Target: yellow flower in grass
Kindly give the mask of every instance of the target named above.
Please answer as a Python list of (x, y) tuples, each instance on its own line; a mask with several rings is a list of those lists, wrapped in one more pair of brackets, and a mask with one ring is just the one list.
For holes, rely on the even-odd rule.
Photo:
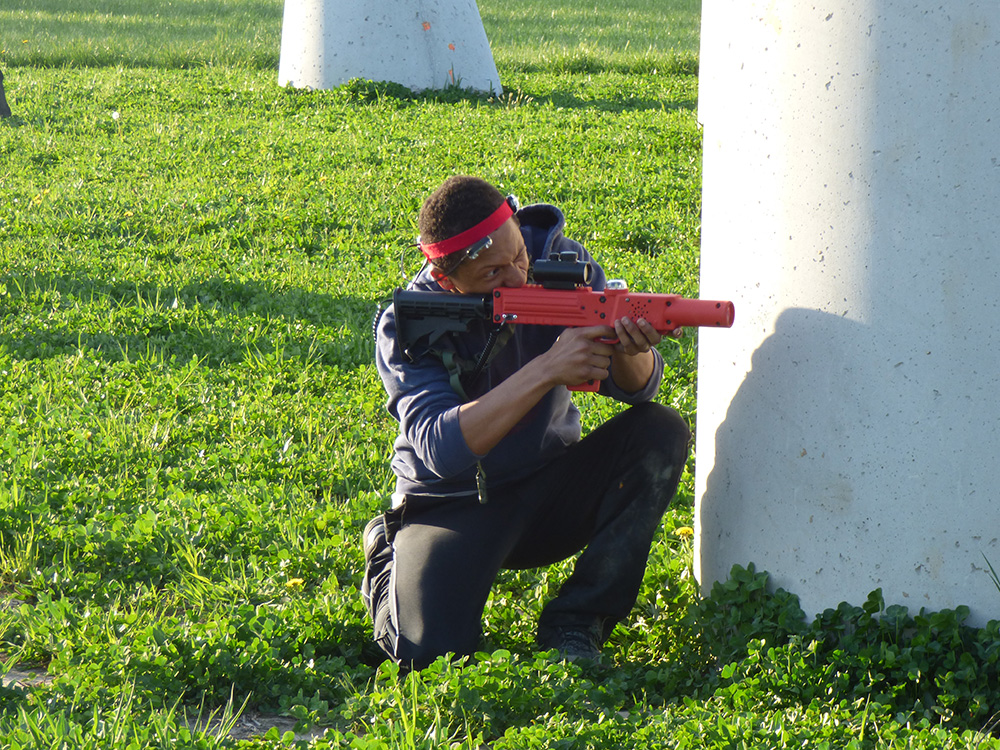
[(298, 589), (302, 587), (305, 581), (301, 578), (291, 578), (285, 584), (286, 588), (293, 589)]
[(683, 526), (675, 528), (675, 534), (682, 539), (689, 539), (693, 537), (694, 533), (694, 529), (689, 526)]

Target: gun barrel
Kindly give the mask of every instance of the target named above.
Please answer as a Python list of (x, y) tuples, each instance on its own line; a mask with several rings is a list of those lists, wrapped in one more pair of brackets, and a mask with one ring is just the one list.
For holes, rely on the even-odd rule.
[(589, 288), (579, 288), (568, 290), (545, 290), (532, 284), (517, 288), (499, 288), (493, 291), (493, 317), (496, 322), (520, 322), (529, 324), (571, 326), (609, 325), (624, 316), (633, 319), (644, 318), (662, 334), (681, 327), (732, 327), (736, 309), (731, 301), (691, 299), (669, 294), (636, 293), (625, 289), (595, 291)]
[[(678, 327), (721, 327), (728, 328), (732, 326), (735, 318), (735, 307), (733, 302), (724, 300), (692, 299), (677, 297), (673, 300), (668, 300), (663, 303), (663, 322), (664, 330), (671, 330)], [(669, 297), (673, 295), (663, 295)]]

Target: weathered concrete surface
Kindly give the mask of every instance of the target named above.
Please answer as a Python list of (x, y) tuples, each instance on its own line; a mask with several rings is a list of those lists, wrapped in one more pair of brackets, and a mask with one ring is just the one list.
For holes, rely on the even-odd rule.
[(369, 0), (362, 2), (339, 0), (285, 0), (279, 70), (279, 85), (328, 90), (355, 78), (399, 83), (414, 90), (439, 89), (454, 85), (499, 95), (502, 89), (490, 47), (475, 0)]
[(778, 585), (799, 595), (808, 616), (845, 601), (861, 605), (871, 590), (881, 588), (887, 601), (915, 610), (971, 606), (973, 625), (1000, 617), (1000, 596), (986, 572), (986, 559), (1000, 567), (1000, 504), (997, 500), (1000, 417), (993, 401), (1000, 379), (996, 353), (1000, 338), (1000, 223), (995, 219), (1000, 201), (1000, 5), (991, 0), (957, 4), (912, 0), (827, 0), (818, 4), (781, 0), (705, 0), (703, 11), (699, 114), (704, 126), (702, 296), (733, 299), (739, 312), (734, 329), (700, 333), (696, 490), (696, 573), (703, 584), (726, 578), (733, 564), (754, 563)]

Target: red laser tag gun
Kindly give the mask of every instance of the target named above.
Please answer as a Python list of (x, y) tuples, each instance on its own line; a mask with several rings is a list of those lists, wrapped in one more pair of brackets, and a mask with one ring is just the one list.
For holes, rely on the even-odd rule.
[[(621, 317), (644, 318), (663, 336), (680, 327), (732, 327), (736, 309), (731, 301), (690, 299), (671, 294), (638, 293), (629, 291), (623, 281), (608, 281), (603, 291), (595, 291), (589, 286), (593, 269), (590, 263), (578, 260), (574, 251), (534, 262), (531, 283), (518, 288), (497, 288), (487, 295), (463, 295), (447, 292), (410, 291), (397, 289), (393, 297), (400, 348), (406, 355), (418, 341), (428, 347), (449, 331), (466, 331), (473, 320), (491, 320), (498, 328), (506, 323), (576, 327), (611, 325)], [(600, 385), (597, 380), (570, 389), (596, 391)]]

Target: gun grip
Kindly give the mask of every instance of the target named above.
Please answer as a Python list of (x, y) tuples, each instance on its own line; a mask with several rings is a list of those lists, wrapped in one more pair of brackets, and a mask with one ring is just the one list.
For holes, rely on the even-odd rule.
[[(593, 379), (574, 386), (568, 386), (568, 390), (575, 392), (597, 392), (600, 387), (600, 380)], [(620, 341), (617, 337), (601, 337), (594, 340), (601, 343), (605, 343), (613, 345)]]

